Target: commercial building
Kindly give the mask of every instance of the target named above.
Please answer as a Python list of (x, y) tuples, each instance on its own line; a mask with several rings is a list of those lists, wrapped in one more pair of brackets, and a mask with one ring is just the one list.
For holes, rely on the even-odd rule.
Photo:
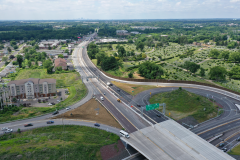
[(116, 30), (116, 34), (119, 35), (129, 35), (128, 31), (126, 30)]
[(7, 86), (9, 91), (9, 95), (11, 98), (24, 99), (32, 99), (40, 97), (44, 97), (55, 96), (56, 92), (56, 80), (54, 79), (42, 79), (30, 78), (28, 79), (24, 79), (12, 81), (7, 84)]

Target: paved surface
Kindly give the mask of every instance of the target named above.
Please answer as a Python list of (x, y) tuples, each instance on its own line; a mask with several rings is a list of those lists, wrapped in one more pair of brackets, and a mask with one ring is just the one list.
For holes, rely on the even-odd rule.
[[(120, 136), (119, 132), (120, 130), (116, 128), (112, 127), (102, 124), (100, 124), (100, 127), (95, 127), (94, 124), (95, 122), (86, 121), (82, 120), (68, 119), (53, 119), (54, 123), (53, 124), (49, 124), (45, 123), (49, 120), (43, 120), (27, 122), (33, 124), (33, 126), (25, 127), (23, 125), (27, 123), (19, 123), (5, 126), (11, 129), (13, 129), (13, 132), (16, 132), (19, 128), (22, 131), (30, 130), (31, 129), (43, 127), (47, 126), (56, 125), (73, 125), (86, 126), (90, 127), (97, 128), (111, 132)], [(3, 134), (2, 130), (1, 133), (2, 134)]]

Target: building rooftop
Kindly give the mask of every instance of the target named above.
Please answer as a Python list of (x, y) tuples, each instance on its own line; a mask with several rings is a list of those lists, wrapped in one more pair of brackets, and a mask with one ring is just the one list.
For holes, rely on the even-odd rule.
[(43, 82), (52, 83), (56, 83), (56, 79), (40, 79), (34, 78), (30, 78), (28, 79), (24, 79), (12, 81), (7, 84), (7, 86), (10, 86), (12, 84), (18, 85), (22, 85), (29, 81), (31, 81), (35, 84), (43, 84)]

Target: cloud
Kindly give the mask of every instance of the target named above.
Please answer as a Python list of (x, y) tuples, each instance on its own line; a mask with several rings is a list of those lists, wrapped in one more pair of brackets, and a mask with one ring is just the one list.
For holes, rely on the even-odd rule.
[(235, 3), (240, 1), (240, 0), (230, 0), (231, 3)]
[(32, 20), (53, 19), (77, 19), (82, 17), (92, 19), (148, 19), (189, 18), (239, 18), (234, 16), (240, 15), (240, 11), (237, 6), (232, 4), (240, 1), (240, 0), (171, 0), (68, 0), (70, 1), (62, 0), (0, 0), (0, 13), (4, 13), (4, 16), (0, 16), (0, 20), (23, 20), (28, 19)]

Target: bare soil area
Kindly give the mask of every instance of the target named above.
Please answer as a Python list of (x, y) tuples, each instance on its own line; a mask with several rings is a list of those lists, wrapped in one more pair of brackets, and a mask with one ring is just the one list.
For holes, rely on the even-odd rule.
[[(122, 127), (112, 116), (97, 100), (93, 99), (92, 99), (88, 101), (88, 102), (77, 108), (55, 117), (57, 118), (74, 119), (78, 119), (85, 120), (94, 121), (101, 124), (105, 124), (111, 126), (121, 129), (122, 129)], [(71, 114), (72, 112), (72, 116)]]

